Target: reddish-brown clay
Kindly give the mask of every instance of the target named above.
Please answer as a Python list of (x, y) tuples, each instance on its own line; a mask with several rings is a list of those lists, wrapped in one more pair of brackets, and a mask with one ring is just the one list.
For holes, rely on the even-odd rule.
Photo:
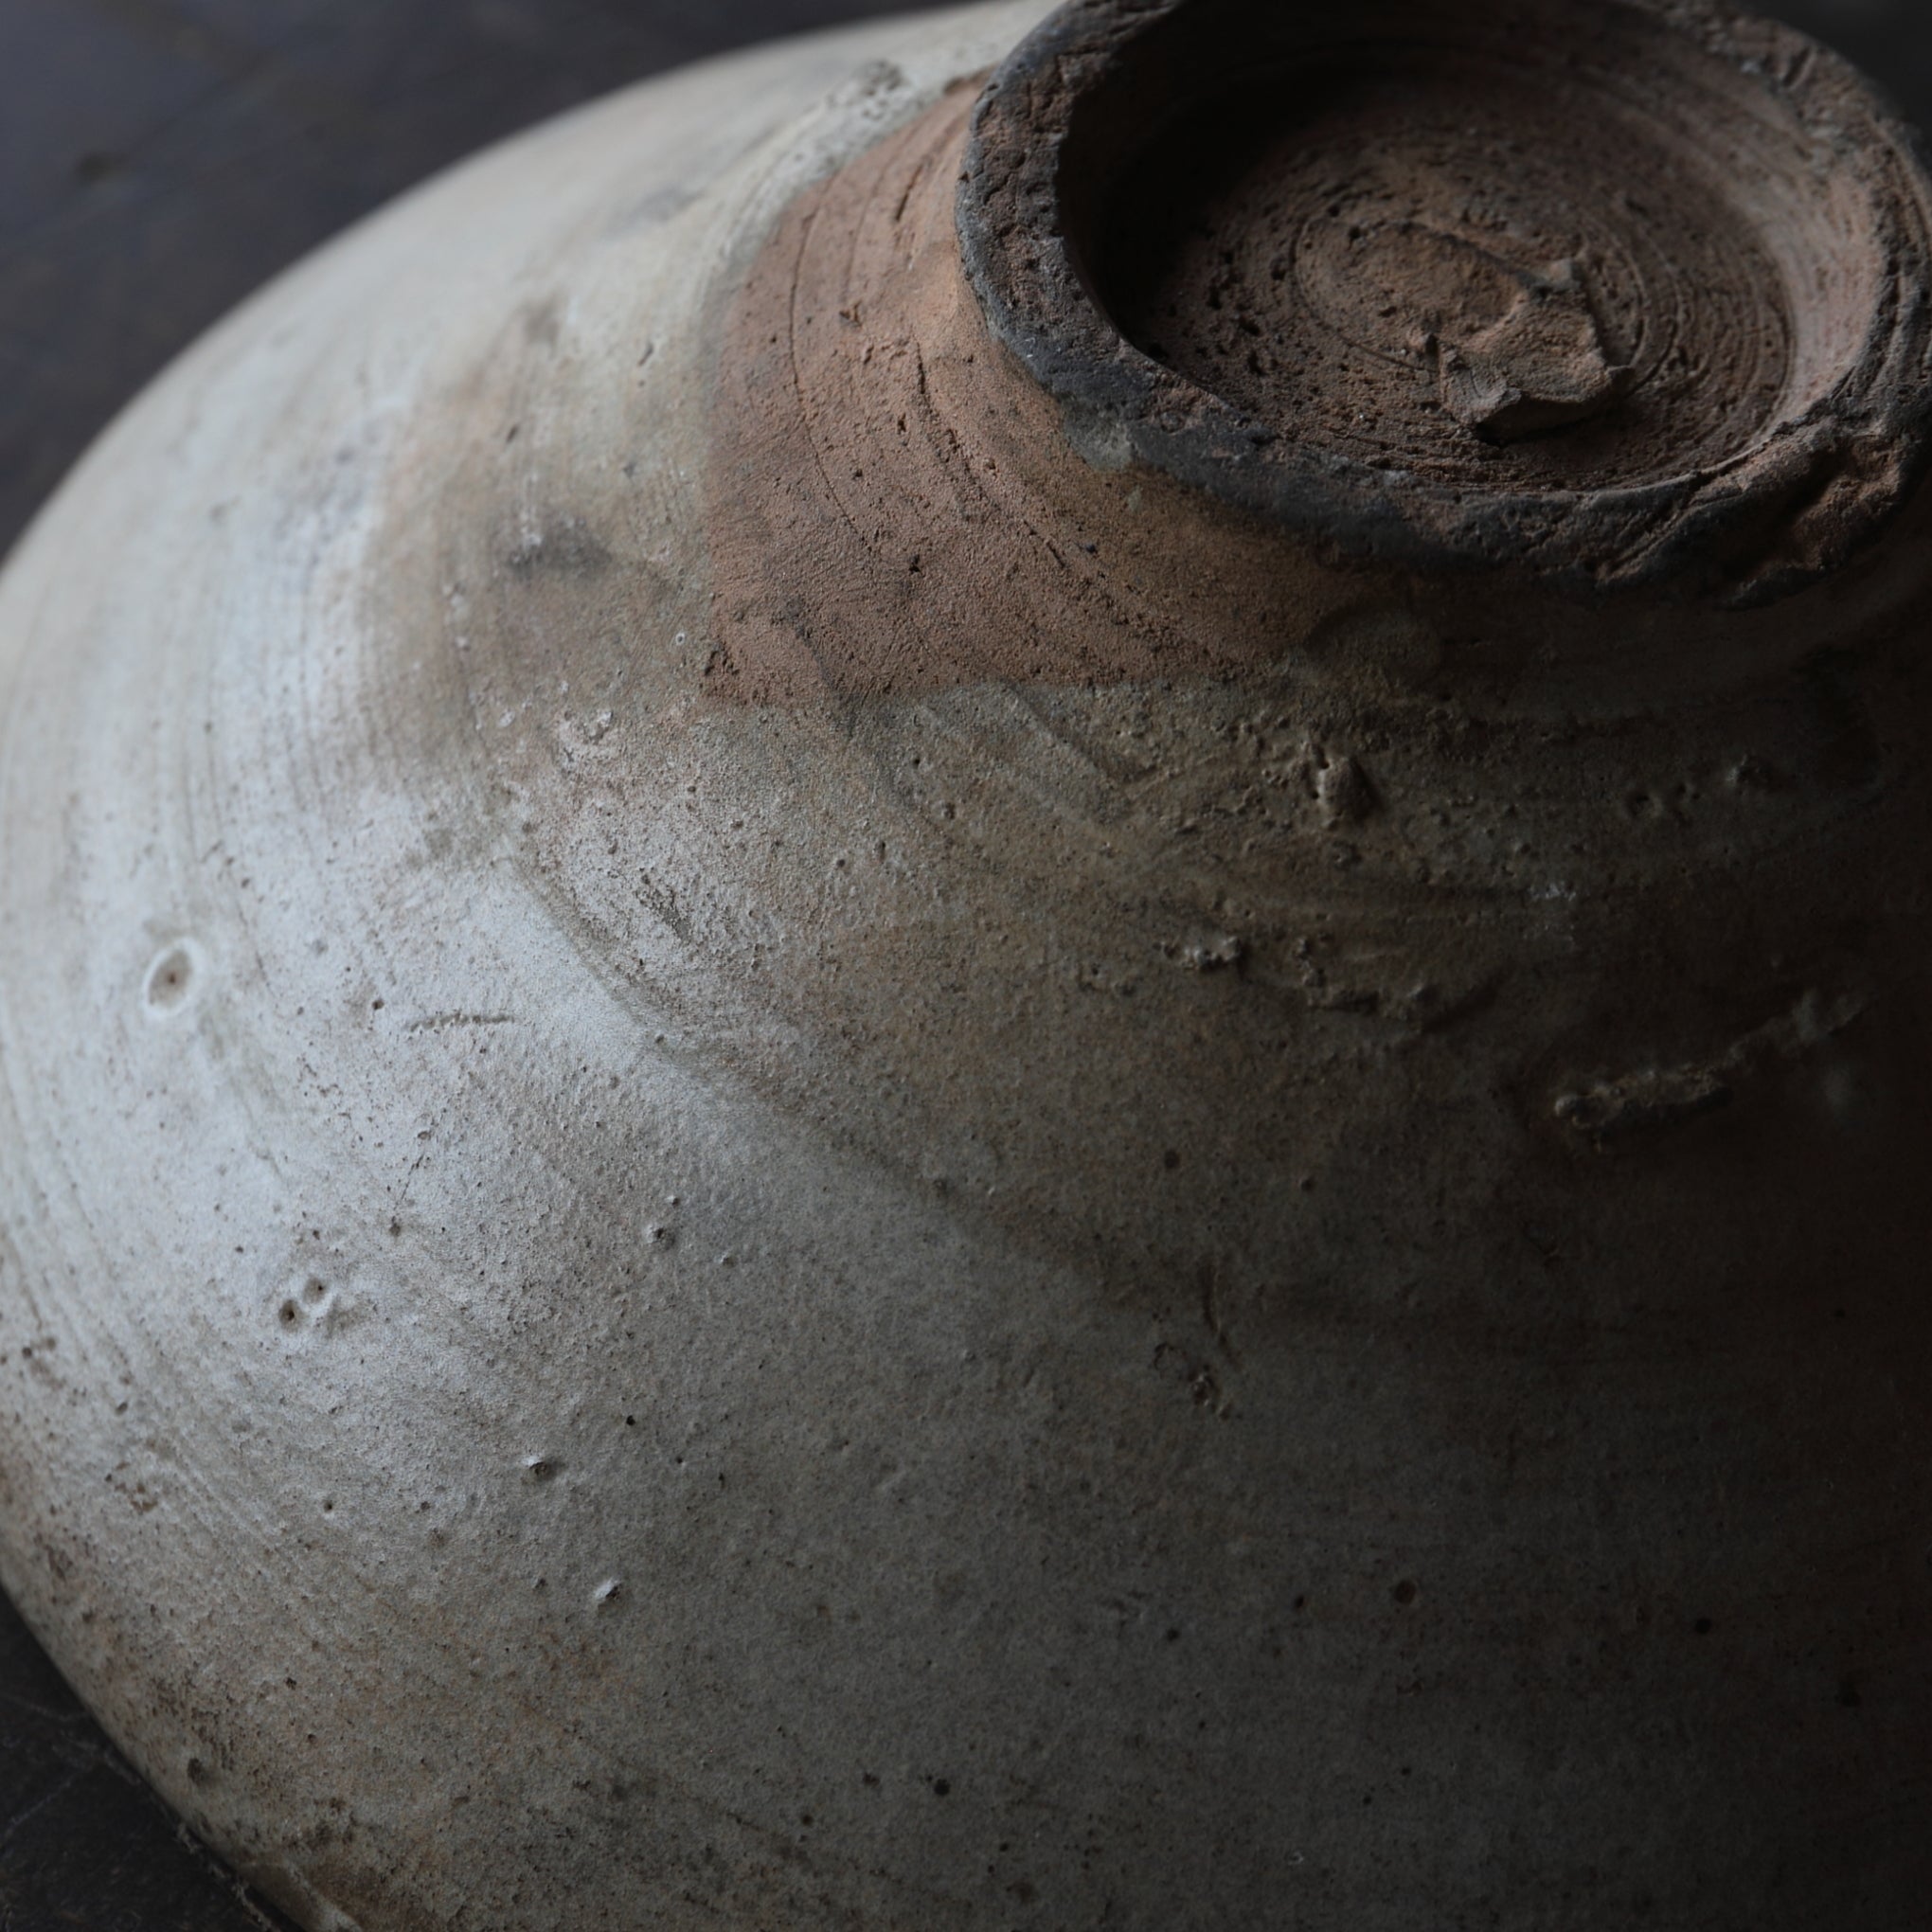
[(1260, 7), (1251, 0), (1075, 0), (1006, 65), (979, 105), (960, 203), (968, 263), (998, 333), (1069, 408), (1097, 412), (1136, 455), (1310, 539), (1431, 568), (1480, 565), (1587, 589), (1689, 584), (1741, 603), (1780, 596), (1839, 564), (1892, 512), (1923, 458), (1928, 366), (1927, 207), (1908, 141), (1843, 67), (1797, 36), (1723, 6), (1373, 0), (1346, 11)]
[(1932, 1472), (1929, 1314), (1932, 499), (1923, 488), (1925, 187), (1901, 134), (1829, 55), (1718, 6), (1368, 0), (1356, 8), (1020, 2), (750, 56), (541, 131), (388, 214), (240, 313), (109, 435), (0, 579), (0, 1575), (125, 1750), (189, 1822), (317, 1932), (658, 1926), (759, 1932), (1508, 1928), (1923, 1932)]
[(1283, 546), (1276, 530), (1235, 517), (1174, 478), (1085, 462), (1064, 438), (1056, 406), (989, 334), (961, 268), (954, 208), (969, 115), (979, 89), (971, 82), (794, 202), (732, 301), (723, 336), (711, 483), (719, 654), (710, 674), (717, 694), (756, 702), (813, 702), (835, 693), (905, 694), (971, 682), (1105, 683), (1256, 669), (1373, 588)]

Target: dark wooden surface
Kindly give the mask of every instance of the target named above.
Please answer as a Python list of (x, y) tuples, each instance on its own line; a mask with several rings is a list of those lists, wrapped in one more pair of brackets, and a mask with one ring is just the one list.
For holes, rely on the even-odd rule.
[[(8, 546), (97, 430), (177, 349), (273, 272), (413, 182), (519, 126), (665, 67), (753, 40), (848, 18), (908, 9), (908, 0), (0, 0), (0, 549)], [(0, 1932), (238, 1932), (280, 1924), (182, 1834), (115, 1754), (9, 1606), (0, 1599)], [(1857, 58), (1921, 123), (1932, 123), (1932, 9), (1922, 0), (1792, 0), (1773, 9)]]

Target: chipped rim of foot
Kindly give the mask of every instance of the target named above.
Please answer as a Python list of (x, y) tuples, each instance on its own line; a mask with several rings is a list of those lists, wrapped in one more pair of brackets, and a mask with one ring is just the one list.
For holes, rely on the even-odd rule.
[[(1932, 197), (1910, 134), (1847, 63), (1796, 31), (1705, 0), (1637, 0), (1587, 10), (1542, 0), (1528, 10), (1485, 0), (1454, 9), (1412, 0), (1378, 0), (1342, 15), (1238, 0), (1079, 0), (1052, 15), (998, 70), (976, 110), (957, 207), (967, 270), (991, 329), (1059, 402), (1075, 445), (1103, 460), (1139, 460), (1344, 556), (1432, 570), (1509, 567), (1588, 595), (1634, 587), (1753, 606), (1801, 589), (1835, 569), (1886, 526), (1923, 471), (1932, 439), (1932, 318), (1920, 295), (1932, 252)], [(1617, 481), (1535, 487), (1431, 474), (1424, 449), (1394, 447), (1364, 461), (1342, 438), (1310, 434), (1304, 415), (1246, 407), (1131, 337), (1116, 311), (1106, 232), (1113, 186), (1134, 169), (1193, 170), (1200, 151), (1185, 147), (1188, 116), (1215, 115), (1213, 139), (1261, 98), (1283, 134), (1297, 74), (1340, 59), (1371, 81), (1421, 48), (1432, 58), (1505, 66), (1584, 126), (1614, 116), (1654, 144), (1653, 165), (1700, 156), (1689, 204), (1715, 237), (1745, 233), (1762, 271), (1737, 293), (1788, 346), (1786, 379), (1763, 420), (1706, 459)], [(1606, 127), (1563, 190), (1602, 223), (1630, 159)], [(1708, 402), (1693, 380), (1664, 403), (1681, 449)], [(1501, 264), (1542, 301), (1552, 284), (1527, 272), (1540, 236), (1495, 244), (1527, 259)], [(1455, 362), (1455, 345), (1429, 339), (1416, 346), (1438, 365)], [(1613, 397), (1629, 372), (1612, 365), (1601, 388)], [(1561, 438), (1561, 420), (1530, 418), (1534, 429)], [(1439, 242), (1458, 215), (1434, 209)], [(1620, 220), (1644, 221), (1625, 195)]]

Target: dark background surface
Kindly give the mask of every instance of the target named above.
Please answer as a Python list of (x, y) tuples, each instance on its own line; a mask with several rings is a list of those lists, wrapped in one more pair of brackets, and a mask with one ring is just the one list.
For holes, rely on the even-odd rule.
[[(905, 0), (0, 0), (0, 549), (6, 548), (98, 429), (180, 348), (274, 272), (413, 182), (516, 128), (653, 72), (753, 40), (850, 18), (912, 9)], [(185, 1837), (112, 1749), (0, 1598), (0, 1932), (238, 1932), (280, 1924)], [(1791, 0), (1771, 9), (1857, 59), (1922, 125), (1932, 124), (1932, 9), (1922, 0)]]

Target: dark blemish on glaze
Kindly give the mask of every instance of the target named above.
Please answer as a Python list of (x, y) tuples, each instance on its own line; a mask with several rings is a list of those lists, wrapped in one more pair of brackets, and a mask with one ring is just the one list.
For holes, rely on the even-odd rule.
[(153, 1017), (165, 1017), (180, 1010), (188, 1000), (196, 981), (196, 960), (192, 948), (186, 942), (178, 942), (162, 953), (150, 968), (144, 983), (143, 999), (148, 1011)]

